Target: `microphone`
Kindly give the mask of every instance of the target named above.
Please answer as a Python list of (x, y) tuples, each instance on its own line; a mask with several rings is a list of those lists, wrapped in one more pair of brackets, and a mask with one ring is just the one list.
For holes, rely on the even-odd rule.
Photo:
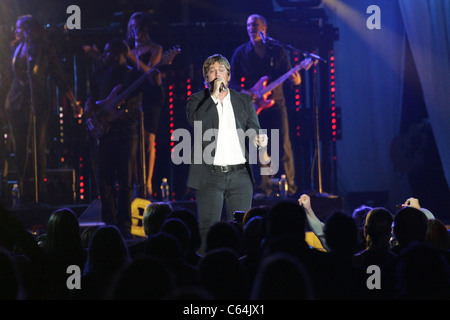
[(274, 39), (270, 37), (266, 36), (263, 35), (265, 34), (261, 31), (260, 30), (259, 34), (262, 40), (263, 44), (273, 43), (271, 44), (276, 43), (274, 44), (278, 43), (277, 40)]
[(265, 37), (263, 32), (261, 31), (259, 31), (259, 34), (262, 40), (263, 44), (266, 44), (266, 37)]
[[(221, 83), (219, 88), (219, 92), (226, 91), (227, 89), (227, 87), (222, 83)], [(214, 83), (217, 79), (217, 78), (215, 79), (214, 80), (210, 82), (210, 87), (212, 91), (214, 87)]]

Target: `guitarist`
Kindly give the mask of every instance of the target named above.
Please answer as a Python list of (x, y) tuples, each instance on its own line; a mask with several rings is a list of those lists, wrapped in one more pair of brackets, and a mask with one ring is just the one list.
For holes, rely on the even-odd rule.
[[(262, 103), (267, 103), (270, 101), (257, 101), (254, 90), (258, 81), (263, 77), (267, 77), (268, 82), (275, 80), (292, 68), (291, 64), (283, 47), (275, 44), (263, 43), (260, 33), (261, 31), (265, 37), (267, 29), (267, 23), (265, 17), (255, 14), (251, 14), (247, 20), (247, 32), (250, 40), (238, 47), (234, 52), (231, 61), (231, 75), (230, 87), (236, 90), (250, 94), (258, 107), (263, 107)], [(285, 98), (283, 90), (283, 85), (278, 85), (271, 93), (270, 99), (274, 104), (269, 108), (265, 109), (260, 113), (259, 118), (262, 127), (269, 129), (279, 129), (280, 137), (279, 145), (281, 162), (289, 183), (289, 193), (294, 194), (297, 189), (294, 178), (295, 176), (294, 159), (289, 134), (289, 126)], [(269, 197), (272, 193), (271, 176), (267, 175), (261, 175), (261, 180), (259, 186), (255, 189)], [(289, 80), (292, 85), (300, 86), (301, 78), (298, 71), (291, 75)], [(244, 87), (241, 87), (241, 79), (245, 77)]]
[[(133, 191), (133, 185), (132, 176), (134, 163), (136, 159), (138, 139), (138, 125), (139, 109), (142, 98), (142, 92), (153, 87), (161, 86), (161, 78), (158, 70), (154, 70), (137, 89), (129, 94), (121, 104), (113, 109), (114, 112), (118, 108), (125, 111), (116, 119), (109, 122), (104, 134), (99, 137), (96, 147), (96, 160), (98, 188), (102, 206), (102, 217), (105, 224), (116, 225), (122, 233), (125, 238), (131, 237), (131, 206)], [(90, 85), (90, 91), (85, 108), (86, 114), (94, 113), (99, 116), (104, 114), (114, 97), (121, 92), (117, 88), (124, 90), (134, 83), (144, 72), (130, 67), (125, 63), (130, 49), (122, 40), (114, 39), (106, 44), (102, 58), (102, 63), (93, 73)], [(116, 192), (116, 182), (118, 187)]]

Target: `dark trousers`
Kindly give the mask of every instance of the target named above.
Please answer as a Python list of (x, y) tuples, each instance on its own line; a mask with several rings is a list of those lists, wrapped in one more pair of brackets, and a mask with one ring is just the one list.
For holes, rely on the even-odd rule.
[(250, 209), (252, 204), (252, 198), (253, 190), (252, 183), (246, 168), (236, 171), (224, 173), (217, 170), (213, 170), (208, 178), (207, 184), (200, 189), (196, 189), (196, 199), (200, 233), (202, 241), (202, 250), (204, 250), (206, 237), (209, 227), (215, 223), (220, 221), (224, 202), (226, 208), (228, 220), (232, 220), (235, 211), (246, 211)]
[(116, 225), (123, 233), (129, 233), (131, 228), (131, 205), (133, 194), (133, 189), (132, 176), (134, 163), (137, 151), (138, 138), (136, 125), (125, 125), (112, 128), (107, 134), (100, 139), (97, 152), (97, 159), (99, 190), (102, 206), (102, 216), (104, 224)]

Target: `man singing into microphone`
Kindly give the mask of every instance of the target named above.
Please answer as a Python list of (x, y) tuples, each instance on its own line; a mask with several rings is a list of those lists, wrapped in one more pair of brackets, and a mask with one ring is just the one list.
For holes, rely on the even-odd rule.
[[(254, 85), (263, 77), (268, 77), (268, 84), (281, 76), (292, 68), (284, 48), (272, 42), (266, 37), (267, 23), (265, 18), (257, 14), (251, 14), (247, 20), (247, 32), (249, 37), (249, 41), (243, 44), (236, 49), (231, 60), (231, 74), (230, 87), (236, 90), (250, 94), (255, 99), (255, 90), (259, 89)], [(259, 119), (262, 127), (268, 130), (275, 129), (280, 129), (280, 139), (279, 144), (281, 152), (280, 158), (289, 184), (289, 194), (295, 194), (297, 187), (295, 183), (295, 177), (294, 158), (289, 133), (289, 126), (283, 85), (280, 85), (273, 89), (270, 98), (276, 103), (271, 107), (263, 110), (259, 115)], [(272, 194), (271, 175), (261, 175), (261, 180), (256, 190), (263, 193), (267, 196)], [(291, 85), (299, 86), (301, 82), (301, 78), (298, 71), (291, 75), (290, 80)], [(261, 105), (257, 105), (265, 102), (254, 100), (256, 107), (264, 107)], [(241, 86), (241, 78), (245, 78), (244, 87)]]
[[(188, 119), (194, 130), (201, 124), (201, 134), (194, 134), (194, 145), (201, 145), (201, 159), (196, 159), (196, 153), (194, 149), (190, 166), (187, 186), (195, 190), (200, 232), (202, 240), (201, 252), (204, 248), (207, 231), (212, 224), (221, 220), (221, 215), (224, 202), (227, 210), (229, 220), (231, 220), (235, 211), (246, 211), (252, 207), (253, 181), (247, 146), (243, 146), (239, 132), (255, 132), (253, 136), (249, 137), (250, 141), (261, 147), (267, 147), (267, 135), (259, 135), (260, 124), (250, 96), (228, 89), (228, 83), (230, 79), (230, 65), (227, 59), (218, 53), (207, 58), (203, 65), (203, 72), (206, 88), (190, 96), (186, 110)], [(216, 132), (211, 140), (207, 141), (205, 132)]]

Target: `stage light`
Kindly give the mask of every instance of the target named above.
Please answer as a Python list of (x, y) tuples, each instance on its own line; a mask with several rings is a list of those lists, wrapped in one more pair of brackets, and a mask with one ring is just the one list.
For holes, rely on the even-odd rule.
[(336, 74), (335, 65), (335, 61), (334, 52), (331, 50), (329, 59), (330, 63), (330, 87), (331, 97), (330, 104), (331, 102), (330, 113), (331, 137), (333, 142), (335, 142), (342, 137), (341, 126), (341, 109), (336, 107), (336, 103), (335, 96), (336, 91), (335, 72)]
[(192, 88), (191, 84), (191, 80), (189, 77), (186, 81), (186, 94), (188, 99), (189, 97), (192, 93), (191, 88)]

